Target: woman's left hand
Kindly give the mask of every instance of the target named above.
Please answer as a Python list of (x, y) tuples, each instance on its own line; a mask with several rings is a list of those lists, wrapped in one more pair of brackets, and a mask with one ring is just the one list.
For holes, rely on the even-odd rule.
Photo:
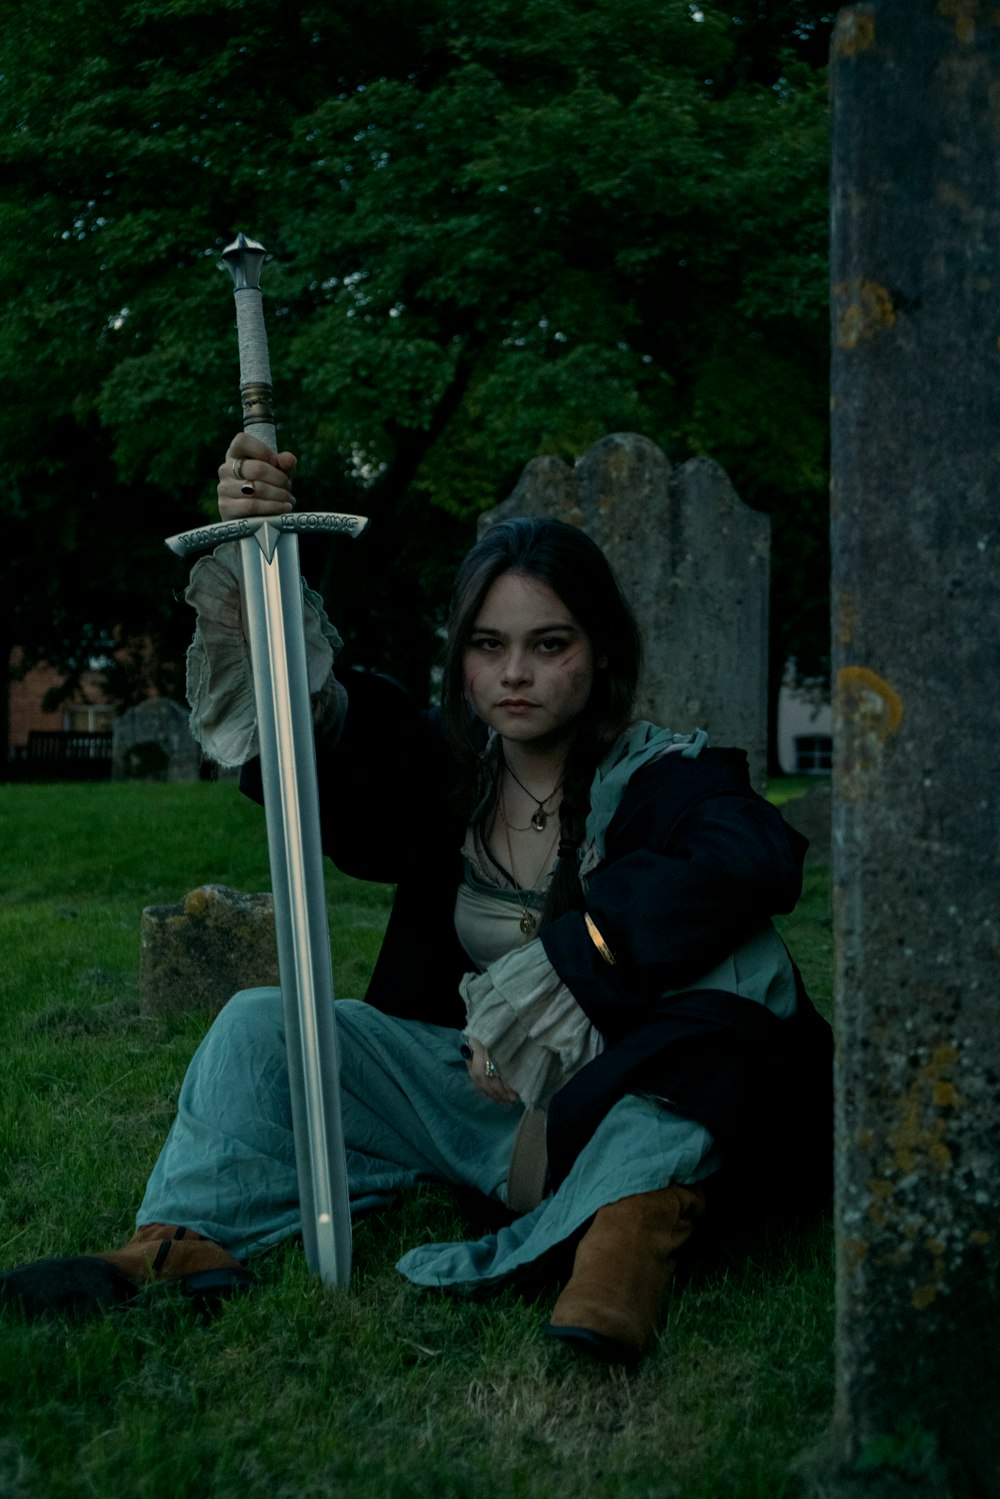
[(504, 1084), (500, 1075), (491, 1062), (486, 1047), (470, 1036), (466, 1041), (473, 1055), (465, 1060), (470, 1075), (478, 1091), (500, 1105), (510, 1105), (518, 1102), (518, 1094)]

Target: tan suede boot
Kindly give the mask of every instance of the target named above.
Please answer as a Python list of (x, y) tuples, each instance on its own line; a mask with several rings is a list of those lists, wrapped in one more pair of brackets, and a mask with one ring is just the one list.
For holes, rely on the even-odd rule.
[(176, 1279), (215, 1270), (243, 1270), (241, 1263), (217, 1244), (192, 1230), (172, 1225), (155, 1223), (140, 1227), (130, 1241), (121, 1250), (101, 1253), (93, 1257), (112, 1264), (138, 1286), (153, 1280)]
[(194, 1231), (172, 1225), (154, 1224), (142, 1226), (126, 1246), (117, 1251), (32, 1262), (0, 1275), (0, 1307), (10, 1307), (30, 1319), (56, 1312), (83, 1319), (129, 1301), (137, 1295), (142, 1286), (154, 1280), (182, 1280), (184, 1289), (202, 1311), (212, 1312), (223, 1298), (250, 1285), (253, 1280), (242, 1264), (215, 1243)]
[(635, 1362), (645, 1353), (655, 1334), (662, 1303), (675, 1273), (677, 1253), (687, 1242), (705, 1207), (704, 1194), (699, 1186), (672, 1185), (655, 1191), (626, 1197), (601, 1208), (578, 1245), (571, 1277), (558, 1299), (546, 1333), (610, 1361)]

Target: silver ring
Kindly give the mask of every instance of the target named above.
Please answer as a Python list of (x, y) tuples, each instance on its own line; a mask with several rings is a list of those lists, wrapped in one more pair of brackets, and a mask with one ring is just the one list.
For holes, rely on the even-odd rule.
[(492, 1078), (498, 1075), (498, 1070), (495, 1063), (487, 1056), (484, 1061), (483, 1067), (484, 1073), (487, 1078)]
[(237, 481), (243, 481), (244, 477), (242, 470), (242, 460), (236, 459), (238, 460), (233, 460), (231, 465), (233, 476)]

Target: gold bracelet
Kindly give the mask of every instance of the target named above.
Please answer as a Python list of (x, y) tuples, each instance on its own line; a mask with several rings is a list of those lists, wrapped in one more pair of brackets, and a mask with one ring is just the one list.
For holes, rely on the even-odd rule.
[(585, 912), (584, 918), (589, 936), (603, 959), (610, 965), (615, 965), (616, 959), (589, 914)]

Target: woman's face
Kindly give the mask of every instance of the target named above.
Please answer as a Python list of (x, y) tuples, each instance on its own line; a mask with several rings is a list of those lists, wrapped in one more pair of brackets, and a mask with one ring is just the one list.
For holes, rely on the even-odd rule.
[(578, 718), (591, 694), (596, 664), (591, 640), (553, 589), (537, 578), (505, 572), (490, 587), (474, 622), (464, 656), (465, 695), (479, 717), (506, 740), (539, 749), (558, 749), (569, 745)]

